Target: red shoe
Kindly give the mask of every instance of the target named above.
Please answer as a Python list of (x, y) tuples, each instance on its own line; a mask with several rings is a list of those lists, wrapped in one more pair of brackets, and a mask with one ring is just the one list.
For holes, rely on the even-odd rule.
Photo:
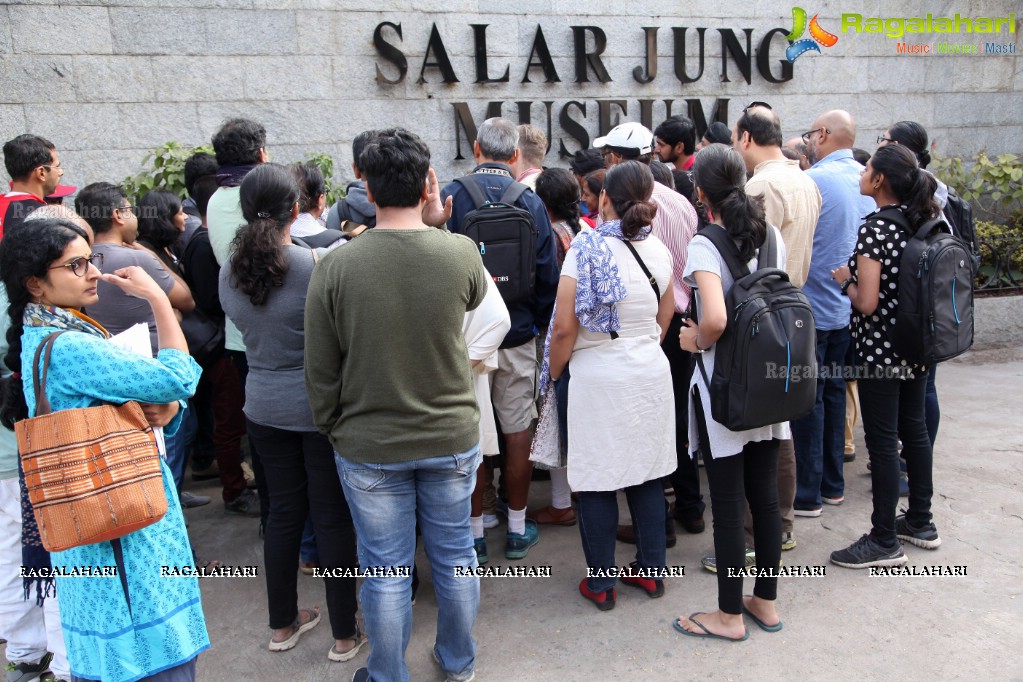
[(583, 597), (593, 602), (599, 610), (606, 611), (614, 609), (616, 601), (616, 593), (614, 587), (602, 593), (596, 593), (590, 590), (587, 585), (587, 579), (583, 578), (579, 586), (579, 590)]
[(658, 598), (663, 596), (665, 590), (663, 580), (659, 580), (637, 576), (619, 576), (620, 581), (625, 584), (639, 588), (645, 591), (650, 598)]

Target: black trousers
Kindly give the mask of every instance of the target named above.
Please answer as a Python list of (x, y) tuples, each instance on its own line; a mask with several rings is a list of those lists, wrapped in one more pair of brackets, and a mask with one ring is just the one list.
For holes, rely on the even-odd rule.
[(706, 506), (701, 495), (698, 469), (695, 459), (690, 458), (688, 451), (689, 435), (689, 387), (694, 368), (692, 356), (689, 352), (682, 350), (679, 343), (679, 333), (683, 325), (683, 315), (676, 313), (672, 318), (662, 346), (663, 351), (668, 360), (671, 374), (675, 404), (676, 448), (677, 470), (668, 477), (675, 492), (675, 513), (678, 518), (689, 521), (701, 518)]
[(898, 440), (902, 439), (902, 455), (906, 462), (910, 493), (908, 502), (907, 519), (914, 527), (931, 523), (931, 499), (933, 492), (932, 468), (933, 454), (925, 417), (925, 396), (927, 385), (927, 375), (923, 374), (914, 379), (899, 380), (894, 378), (859, 379), (858, 386), (865, 441), (871, 464), (873, 510), (871, 518), (872, 532), (876, 541), (886, 547), (896, 546), (895, 519), (899, 496), (899, 455)]
[[(271, 502), (270, 512), (264, 538), (264, 561), (271, 628), (285, 628), (292, 624), (298, 615), (297, 594), (297, 579), (300, 545), (307, 516), (311, 516), (315, 533), (321, 570), (354, 568), (357, 564), (356, 541), (353, 521), (338, 475), (332, 446), (326, 437), (314, 431), (289, 431), (248, 422), (248, 434), (263, 464)], [(351, 639), (356, 631), (356, 578), (325, 577), (326, 602), (334, 639)]]
[[(256, 482), (261, 512), (260, 527), (261, 533), (265, 531), (270, 507), (270, 499), (267, 490), (266, 478), (261, 461), (250, 437), (250, 463)], [(248, 371), (247, 355), (241, 351), (227, 350), (226, 353), (234, 364), (241, 387), (241, 396), (243, 405)]]
[[(781, 519), (778, 501), (777, 471), (780, 440), (776, 439), (747, 443), (739, 454), (714, 459), (710, 450), (704, 413), (697, 392), (694, 396), (700, 439), (708, 481), (712, 507), (715, 556), (717, 561), (718, 605), (721, 611), (731, 614), (742, 614), (743, 577), (737, 574), (729, 575), (729, 569), (736, 570), (745, 567), (745, 505), (747, 501), (753, 520), (753, 531), (758, 569), (777, 569), (781, 558)], [(774, 601), (777, 596), (777, 576), (755, 578), (754, 595), (762, 599)]]

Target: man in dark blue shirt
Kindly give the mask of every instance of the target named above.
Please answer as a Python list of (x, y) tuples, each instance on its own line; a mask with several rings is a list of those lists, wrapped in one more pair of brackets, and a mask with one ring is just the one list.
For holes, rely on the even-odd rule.
[[(543, 203), (533, 191), (527, 189), (515, 204), (529, 211), (537, 227), (535, 287), (530, 299), (508, 305), (512, 325), (498, 352), (498, 368), (492, 378), (492, 400), (505, 439), (506, 457), (503, 473), (508, 505), (508, 531), (505, 552), (508, 559), (521, 559), (540, 538), (536, 524), (525, 520), (526, 506), (532, 470), (529, 454), (531, 439), (530, 427), (537, 414), (535, 404), (537, 366), (536, 333), (549, 325), (559, 279), (555, 248), (550, 221)], [(488, 200), (497, 202), (508, 187), (515, 182), (510, 170), (518, 155), (518, 130), (515, 124), (504, 118), (490, 118), (483, 123), (474, 142), (474, 155), (477, 165), (468, 178), (478, 184)], [(452, 198), (452, 212), (447, 224), (451, 232), (462, 233), (465, 216), (476, 208), (465, 187), (454, 181), (442, 190), (442, 199)], [(485, 561), (486, 549), (483, 539), (482, 517), (471, 518), (479, 557)]]

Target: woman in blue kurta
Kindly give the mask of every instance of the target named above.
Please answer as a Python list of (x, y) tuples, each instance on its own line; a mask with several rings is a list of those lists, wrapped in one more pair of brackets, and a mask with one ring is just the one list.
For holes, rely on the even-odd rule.
[[(0, 419), (7, 424), (34, 414), (36, 398), (33, 391), (31, 365), (37, 346), (53, 331), (69, 331), (55, 341), (45, 388), (53, 411), (138, 400), (153, 424), (166, 424), (165, 431), (172, 434), (178, 427), (177, 403), (194, 393), (201, 370), (191, 357), (167, 297), (144, 271), (134, 266), (101, 276), (83, 229), (66, 220), (42, 220), (6, 233), (0, 245), (0, 272), (9, 293), (12, 326), (7, 366), (20, 373), (4, 386)], [(195, 679), (195, 658), (209, 646), (196, 577), (161, 577), (193, 564), (181, 509), (168, 467), (163, 463), (163, 481), (169, 509), (161, 521), (116, 540), (86, 545), (51, 554), (53, 569), (71, 571), (78, 567), (117, 567), (117, 577), (56, 577), (62, 623), (73, 680), (186, 682)], [(155, 359), (114, 347), (103, 328), (77, 310), (96, 302), (96, 284), (100, 278), (150, 302), (156, 318), (161, 351)]]

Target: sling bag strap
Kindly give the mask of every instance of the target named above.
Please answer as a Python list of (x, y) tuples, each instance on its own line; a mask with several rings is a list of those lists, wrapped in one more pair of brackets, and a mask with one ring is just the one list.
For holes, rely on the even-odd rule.
[(649, 270), (635, 248), (629, 240), (623, 240), (624, 243), (636, 259), (647, 278), (655, 294), (657, 303), (659, 304), (661, 296), (659, 288), (654, 277)]
[[(40, 344), (34, 354), (32, 375), (34, 392), (36, 397), (36, 404), (35, 417), (51, 413), (51, 406), (46, 395), (45, 388), (53, 345), (58, 337), (66, 331), (60, 331), (49, 334)], [(43, 355), (43, 364), (40, 378), (39, 361)]]

